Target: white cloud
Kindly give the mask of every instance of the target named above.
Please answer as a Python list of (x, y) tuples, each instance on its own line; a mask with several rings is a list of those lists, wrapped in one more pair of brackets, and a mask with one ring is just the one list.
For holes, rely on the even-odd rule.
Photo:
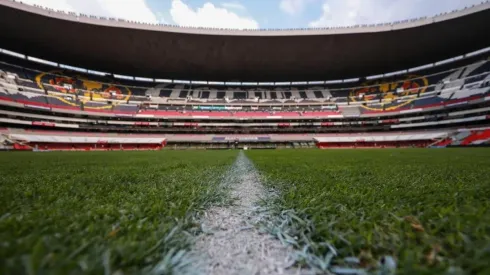
[(324, 0), (322, 7), (322, 13), (320, 17), (310, 22), (308, 27), (323, 27), (346, 26), (361, 24), (371, 24), (397, 21), (425, 16), (432, 16), (442, 12), (447, 12), (455, 9), (459, 9), (479, 3), (482, 0), (467, 0), (463, 1), (459, 0)]
[(302, 13), (305, 7), (308, 3), (312, 2), (312, 0), (281, 0), (280, 4), (279, 5), (280, 9), (287, 13), (291, 15), (296, 15)]
[(22, 0), (21, 2), (25, 4), (32, 5), (36, 5), (45, 7), (50, 8), (55, 10), (59, 10), (71, 12), (76, 12), (71, 5), (69, 5), (67, 0)]
[(323, 3), (322, 8), (322, 15), (317, 19), (309, 23), (309, 27), (338, 26), (347, 26), (359, 24), (367, 24), (397, 21), (401, 18), (409, 15), (418, 0), (410, 0), (411, 2), (395, 0), (328, 0)]
[(215, 28), (247, 29), (255, 29), (259, 28), (259, 24), (254, 19), (240, 16), (233, 12), (232, 12), (225, 8), (217, 7), (213, 4), (208, 2), (201, 7), (194, 10), (181, 0), (173, 0), (170, 12), (172, 18), (175, 23), (181, 26), (206, 27)]
[(221, 6), (228, 9), (243, 10), (241, 11), (246, 10), (246, 7), (241, 4), (242, 3), (236, 2), (223, 2), (225, 3), (221, 3)]
[[(315, 28), (320, 27), (330, 26), (333, 15), (332, 15), (330, 6), (326, 1), (322, 6), (322, 13), (321, 17), (316, 20), (309, 23), (309, 27)], [(352, 11), (348, 13), (350, 14), (348, 15), (355, 14), (354, 11)]]
[(147, 5), (144, 0), (85, 0), (81, 1), (77, 0), (22, 0), (23, 3), (34, 4), (54, 9), (99, 16), (119, 18), (133, 21), (151, 23), (160, 23), (164, 22), (162, 17), (158, 18)]

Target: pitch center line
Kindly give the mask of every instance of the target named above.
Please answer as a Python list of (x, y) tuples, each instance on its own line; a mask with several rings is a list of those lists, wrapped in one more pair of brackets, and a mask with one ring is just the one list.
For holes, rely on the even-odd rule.
[(203, 274), (298, 274), (298, 270), (288, 269), (292, 263), (290, 255), (293, 249), (283, 246), (281, 242), (268, 234), (259, 232), (255, 225), (258, 221), (254, 212), (257, 204), (265, 191), (259, 180), (257, 171), (250, 160), (246, 157), (244, 153), (240, 152), (234, 164), (229, 172), (231, 181), (231, 194), (236, 200), (234, 205), (226, 207), (213, 207), (206, 212), (201, 222), (205, 232), (212, 232), (198, 237), (195, 247), (195, 252), (203, 259), (204, 263), (200, 269)]

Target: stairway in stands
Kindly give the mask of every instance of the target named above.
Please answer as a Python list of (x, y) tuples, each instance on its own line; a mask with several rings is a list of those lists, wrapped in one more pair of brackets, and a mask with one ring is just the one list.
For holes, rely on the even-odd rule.
[(446, 147), (452, 143), (453, 142), (452, 138), (446, 138), (435, 142), (434, 143), (429, 145), (428, 147), (435, 147), (437, 148), (442, 147)]

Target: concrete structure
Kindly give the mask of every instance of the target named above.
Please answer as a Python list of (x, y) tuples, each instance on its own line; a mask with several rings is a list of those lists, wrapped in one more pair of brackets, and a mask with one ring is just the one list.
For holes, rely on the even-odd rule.
[(99, 71), (142, 77), (215, 81), (308, 81), (352, 78), (386, 73), (423, 65), (453, 57), (490, 46), (488, 27), (490, 23), (490, 3), (486, 2), (477, 6), (434, 17), (375, 25), (344, 28), (291, 30), (223, 30), (199, 28), (183, 28), (172, 26), (146, 24), (57, 12), (6, 0), (0, 0), (0, 24), (2, 28), (0, 35), (0, 47), (36, 57)]

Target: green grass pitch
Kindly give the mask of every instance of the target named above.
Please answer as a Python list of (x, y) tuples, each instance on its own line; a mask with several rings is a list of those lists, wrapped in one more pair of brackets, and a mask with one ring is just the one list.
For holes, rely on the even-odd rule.
[(313, 243), (329, 242), (338, 250), (340, 255), (360, 257), (367, 268), (383, 255), (391, 255), (398, 259), (399, 274), (444, 274), (452, 266), (454, 271), (461, 268), (469, 274), (490, 274), (490, 149), (387, 149), (386, 150), (280, 151), (262, 152), (253, 150), (247, 154), (263, 174), (266, 185), (279, 191), (279, 203), (283, 209), (297, 209), (314, 224), (314, 231), (311, 235)]
[[(183, 249), (191, 247), (186, 237), (173, 229), (194, 230), (189, 217), (220, 200), (223, 192), (219, 184), (237, 156), (237, 151), (165, 151), (161, 152), (94, 152), (0, 153), (0, 274), (105, 274), (120, 271), (126, 274), (141, 274), (148, 270), (174, 249)], [(445, 274), (450, 267), (455, 271), (462, 268), (468, 274), (490, 274), (490, 149), (386, 149), (382, 150), (299, 150), (251, 151), (245, 152), (260, 172), (265, 186), (275, 190), (278, 196), (274, 203), (279, 210), (295, 209), (301, 219), (308, 220), (314, 230), (306, 233), (312, 244), (329, 243), (338, 251), (337, 264), (343, 264), (343, 257), (353, 256), (361, 258), (363, 267), (370, 268), (381, 256), (390, 255), (398, 261), (398, 274)], [(328, 251), (324, 246), (316, 251), (320, 256)]]
[(167, 238), (171, 231), (189, 215), (215, 200), (220, 179), (236, 157), (236, 152), (187, 152), (167, 151), (163, 152), (97, 152), (4, 153), (0, 154), (0, 274), (109, 274), (121, 270), (128, 274), (138, 274), (147, 267), (161, 261), (164, 255), (172, 248), (180, 249), (188, 245), (183, 237), (175, 236)]

